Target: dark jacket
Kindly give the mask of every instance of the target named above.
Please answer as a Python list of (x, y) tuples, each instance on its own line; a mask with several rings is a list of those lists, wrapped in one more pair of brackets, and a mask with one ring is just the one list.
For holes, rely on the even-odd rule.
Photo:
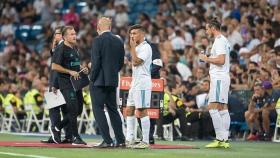
[(158, 50), (158, 45), (154, 43), (152, 43), (148, 41), (148, 42), (150, 45), (152, 49), (152, 62), (151, 75), (152, 79), (159, 79), (160, 77), (160, 70), (162, 66), (162, 62), (159, 49)]
[(110, 32), (104, 32), (104, 33), (94, 39), (93, 44), (93, 46), (91, 52), (91, 64), (92, 62), (91, 70), (90, 79), (94, 86), (112, 86), (117, 87), (118, 85), (118, 73), (121, 69), (124, 63), (124, 53), (125, 55), (124, 45), (122, 41), (116, 36)]
[[(58, 81), (58, 72), (53, 70), (50, 68), (49, 83), (49, 88), (54, 87), (57, 89), (59, 88)], [(55, 50), (57, 47), (57, 45), (55, 48), (50, 50), (51, 58), (51, 64), (52, 64), (54, 59), (52, 58), (54, 58), (54, 54)], [(64, 42), (60, 42), (59, 45), (62, 43)]]

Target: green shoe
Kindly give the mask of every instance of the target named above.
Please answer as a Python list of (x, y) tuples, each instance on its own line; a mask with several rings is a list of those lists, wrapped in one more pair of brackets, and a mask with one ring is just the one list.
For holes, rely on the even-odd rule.
[(223, 141), (220, 143), (220, 147), (227, 149), (230, 148), (230, 144), (228, 140), (227, 141)]
[(220, 148), (221, 146), (222, 141), (218, 140), (214, 140), (213, 142), (205, 146), (207, 148)]

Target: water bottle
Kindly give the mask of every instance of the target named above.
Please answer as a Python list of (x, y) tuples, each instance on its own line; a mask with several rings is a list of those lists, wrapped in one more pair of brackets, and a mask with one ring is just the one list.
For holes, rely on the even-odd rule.
[[(205, 52), (206, 51), (202, 50), (201, 49), (200, 54), (205, 54)], [(204, 61), (200, 59), (199, 58), (199, 62), (204, 63), (206, 62)]]

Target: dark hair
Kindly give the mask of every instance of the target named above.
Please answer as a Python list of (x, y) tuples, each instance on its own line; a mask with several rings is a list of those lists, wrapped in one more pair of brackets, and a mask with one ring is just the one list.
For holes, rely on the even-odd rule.
[(265, 68), (261, 68), (261, 71), (266, 72), (269, 76), (270, 78), (271, 76), (271, 72), (269, 71)]
[(221, 31), (226, 32), (227, 32), (228, 28), (226, 25), (222, 25), (224, 26), (221, 26)]
[(143, 32), (145, 32), (145, 28), (141, 25), (140, 24), (136, 24), (132, 26), (130, 26), (129, 31), (129, 33), (133, 30), (137, 29)]
[(275, 40), (271, 38), (266, 42), (265, 43), (269, 48), (273, 49), (274, 47)]
[(206, 82), (210, 85), (210, 80), (206, 79), (205, 79), (202, 81), (203, 83)]
[(57, 26), (55, 29), (55, 33), (57, 30), (60, 31), (62, 33), (64, 26)]
[(52, 40), (54, 38), (57, 33), (55, 32), (59, 31), (61, 35), (64, 27), (65, 26), (57, 26), (54, 31), (54, 33), (52, 37)]
[(214, 17), (208, 21), (209, 28), (210, 28), (214, 27), (215, 29), (220, 30), (221, 28), (221, 23), (219, 22), (217, 17)]
[(256, 21), (257, 24), (263, 25), (265, 20), (264, 18), (258, 18)]
[[(171, 91), (173, 90), (171, 89), (175, 89), (177, 86), (175, 82), (169, 82), (168, 81), (167, 86), (170, 92)], [(171, 78), (174, 79), (175, 81), (175, 78)]]
[(68, 30), (71, 30), (75, 28), (72, 26), (65, 26), (64, 28), (63, 26), (62, 32), (62, 36), (64, 36)]
[(258, 65), (256, 62), (250, 61), (249, 64), (252, 64), (257, 67)]
[(181, 30), (175, 30), (176, 37), (177, 36), (181, 36)]

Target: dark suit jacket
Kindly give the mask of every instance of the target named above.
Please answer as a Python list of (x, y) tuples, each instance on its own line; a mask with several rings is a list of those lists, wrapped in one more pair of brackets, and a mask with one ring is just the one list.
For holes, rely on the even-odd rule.
[[(54, 87), (57, 89), (59, 89), (58, 80), (58, 72), (53, 70), (50, 68), (49, 83), (49, 88)], [(54, 54), (56, 49), (58, 46), (59, 45), (63, 43), (62, 41), (60, 42), (59, 42), (57, 46), (55, 48), (50, 50), (51, 58), (51, 64), (52, 64), (54, 59), (52, 58), (54, 58)]]
[[(160, 52), (158, 48), (158, 45), (154, 43), (152, 43), (148, 41), (147, 41), (150, 45), (152, 49), (152, 61), (154, 61), (156, 59), (161, 59)], [(161, 66), (157, 65), (156, 65), (152, 63), (151, 72), (151, 77), (154, 79), (159, 79), (160, 77), (160, 72)]]
[[(50, 68), (49, 83), (49, 88), (54, 87), (58, 89), (59, 88), (58, 84), (58, 80), (57, 76), (58, 78), (58, 73), (55, 71), (51, 69)], [(51, 57), (51, 64), (53, 60), (53, 52), (54, 54), (53, 50), (50, 51)]]
[(124, 45), (122, 41), (116, 36), (110, 32), (104, 32), (104, 33), (94, 39), (92, 48), (91, 57), (91, 64), (92, 62), (90, 79), (94, 86), (112, 86), (117, 87), (118, 85), (118, 73), (121, 69), (124, 63), (124, 53), (125, 55)]

